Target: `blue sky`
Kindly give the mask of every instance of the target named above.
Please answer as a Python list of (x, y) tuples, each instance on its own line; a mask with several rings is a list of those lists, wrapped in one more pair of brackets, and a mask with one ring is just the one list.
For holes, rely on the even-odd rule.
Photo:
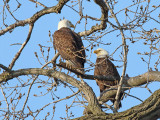
[[(48, 35), (50, 30), (52, 35), (57, 28), (58, 21), (64, 17), (70, 20), (74, 25), (80, 19), (79, 15), (73, 10), (66, 6), (62, 10), (61, 14), (49, 14), (42, 17), (35, 23), (32, 35), (29, 42), (23, 51), (20, 57), (15, 64), (13, 68), (14, 70), (26, 68), (40, 68), (41, 66), (35, 57), (34, 52), (37, 52), (39, 57), (41, 57), (40, 49), (38, 45), (39, 44), (46, 46), (51, 47), (49, 58), (50, 61), (54, 55), (54, 50), (52, 46), (53, 45)], [(27, 25), (23, 27), (18, 27), (14, 29), (12, 33), (7, 33), (0, 37), (0, 63), (8, 66), (11, 62), (17, 52), (20, 48), (20, 45), (10, 45), (16, 43), (23, 43), (26, 39), (28, 32), (30, 26)], [(131, 77), (133, 77), (144, 73), (148, 71), (148, 65), (141, 60), (143, 56), (148, 62), (148, 57), (146, 56), (137, 55), (137, 52), (141, 52), (143, 53), (147, 51), (149, 52), (149, 46), (146, 46), (142, 43), (146, 40), (141, 40), (133, 44), (127, 39), (127, 45), (129, 45), (129, 48), (126, 73)], [(33, 86), (28, 103), (27, 103), (34, 111), (39, 107), (44, 105), (49, 102), (53, 102), (51, 94), (41, 97), (33, 97), (34, 94), (40, 95), (42, 91), (42, 93), (46, 93), (49, 85), (41, 88), (37, 88), (42, 84), (37, 84)], [(117, 47), (122, 44), (122, 39), (119, 31), (115, 31), (105, 35), (97, 41), (102, 41), (105, 43), (112, 43), (109, 45), (98, 45), (107, 50), (111, 55)], [(36, 12), (42, 9), (42, 6), (35, 7), (35, 4), (29, 1), (18, 1), (22, 4), (20, 9), (17, 10), (14, 14), (17, 19), (23, 20), (32, 16)], [(99, 7), (92, 2), (84, 1), (83, 7), (84, 15), (88, 15), (100, 18), (100, 11)], [(55, 104), (56, 108), (54, 119), (61, 119), (58, 117), (66, 117), (65, 110), (67, 104), (69, 106), (74, 98), (69, 99), (62, 102)], [(145, 88), (139, 88), (132, 88), (129, 94), (134, 95), (144, 100), (151, 95)], [(120, 111), (126, 110), (133, 106), (141, 103), (142, 102), (128, 96), (122, 102), (122, 107)], [(57, 91), (53, 91), (53, 93), (62, 98), (68, 95), (73, 94), (68, 87), (64, 88), (63, 84), (57, 88)], [(115, 13), (124, 8), (132, 4), (132, 1), (124, 0), (120, 0), (116, 6), (115, 4), (114, 11)], [(155, 28), (160, 29), (158, 23), (151, 20), (143, 26), (146, 31)], [(83, 108), (82, 105), (75, 104), (78, 105), (71, 109), (75, 115), (75, 117), (81, 116), (83, 112)], [(99, 96), (99, 89), (95, 81), (85, 80), (93, 89), (97, 96)], [(78, 32), (84, 31), (85, 19), (83, 19), (80, 24), (76, 25), (75, 31)], [(123, 11), (116, 15), (121, 24), (126, 22), (125, 15)], [(151, 62), (150, 67), (154, 69), (154, 65), (160, 54), (158, 53), (151, 57)], [(153, 92), (158, 89), (160, 85), (157, 81), (148, 86), (151, 90)], [(20, 84), (17, 79), (12, 79), (14, 80), (10, 80), (6, 86), (12, 87)], [(120, 60), (120, 52), (123, 50), (120, 47), (112, 57), (116, 60)], [(42, 116), (52, 109), (53, 104), (43, 110), (43, 112), (38, 116), (40, 120)], [(86, 28), (88, 29), (92, 26), (99, 22), (88, 19)], [(47, 6), (52, 6), (57, 4), (57, 1), (43, 1), (41, 2)], [(17, 3), (15, 0), (9, 1), (10, 9), (13, 10), (17, 7)], [(6, 23), (9, 25), (15, 22), (7, 12), (7, 16)], [(95, 63), (97, 57), (89, 51), (87, 54), (89, 60), (89, 56), (91, 53), (91, 62)], [(158, 14), (159, 14), (158, 9), (150, 15), (152, 17), (159, 21)], [(22, 93), (27, 93), (29, 85), (28, 87), (20, 87), (18, 90)], [(157, 1), (151, 1), (149, 10), (155, 9), (150, 6), (157, 5)], [(89, 42), (84, 38), (83, 42), (85, 47), (89, 45)], [(120, 66), (124, 64), (120, 62), (113, 61), (114, 64)], [(48, 80), (48, 78), (40, 75), (40, 79), (46, 81)], [(109, 18), (109, 21), (116, 25), (114, 18)], [(108, 24), (106, 31), (112, 30), (112, 27)], [(19, 104), (19, 108), (21, 108), (24, 102), (24, 98)], [(0, 0), (0, 12), (4, 8), (2, 7), (3, 3)], [(120, 75), (122, 74), (122, 66), (121, 68), (117, 68)], [(19, 77), (25, 81), (26, 81), (30, 78), (27, 77)], [(129, 31), (125, 31), (125, 36), (130, 36)], [(133, 6), (129, 9), (135, 11), (136, 7)], [(45, 64), (44, 60), (41, 58), (41, 63)], [(147, 2), (140, 4), (144, 6), (147, 4)], [(93, 70), (86, 74), (93, 74)], [(7, 94), (12, 91), (5, 90)], [(71, 1), (66, 4), (71, 6)], [(2, 26), (2, 20), (0, 20), (0, 26)], [(86, 69), (90, 65), (85, 64)], [(3, 98), (1, 92), (0, 94), (0, 98)], [(132, 34), (135, 36), (140, 36), (137, 34)], [(78, 6), (76, 6), (75, 9), (78, 10)], [(78, 90), (74, 89), (75, 93)], [(0, 107), (5, 107), (5, 102), (4, 105)], [(99, 47), (95, 47), (94, 50), (98, 48)], [(137, 30), (141, 30), (138, 27)], [(98, 43), (92, 43), (95, 45)], [(2, 17), (2, 12), (0, 14)], [(100, 35), (99, 33), (95, 35)], [(111, 112), (110, 110), (106, 112)], [(157, 67), (160, 69), (160, 66)], [(55, 100), (57, 99), (55, 96)], [(44, 50), (47, 51), (47, 49)]]

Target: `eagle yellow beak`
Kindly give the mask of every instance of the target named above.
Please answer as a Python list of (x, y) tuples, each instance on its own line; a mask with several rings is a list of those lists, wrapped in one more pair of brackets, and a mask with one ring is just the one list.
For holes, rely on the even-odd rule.
[(98, 52), (98, 50), (94, 50), (93, 53), (97, 54)]
[(75, 27), (72, 23), (70, 26), (71, 28), (75, 28)]

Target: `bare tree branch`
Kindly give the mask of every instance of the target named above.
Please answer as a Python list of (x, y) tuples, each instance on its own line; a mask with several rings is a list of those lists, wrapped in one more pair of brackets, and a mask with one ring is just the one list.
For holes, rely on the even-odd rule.
[(30, 24), (29, 27), (29, 32), (26, 40), (22, 45), (20, 49), (15, 56), (12, 61), (10, 65), (9, 64), (9, 69), (12, 69), (16, 61), (19, 57), (22, 52), (22, 51), (27, 44), (31, 36), (34, 25), (35, 24)]
[(15, 77), (21, 76), (24, 75), (42, 75), (50, 77), (54, 77), (58, 79), (60, 79), (72, 85), (73, 86), (74, 86), (81, 90), (86, 96), (87, 100), (89, 104), (88, 105), (88, 109), (90, 109), (91, 110), (93, 114), (105, 114), (101, 109), (97, 99), (94, 92), (93, 91), (91, 87), (89, 87), (87, 83), (83, 82), (82, 83), (74, 78), (68, 75), (67, 75), (64, 73), (53, 70), (49, 70), (34, 68), (30, 69), (23, 69), (15, 71), (10, 74), (6, 74), (4, 73), (0, 75), (0, 84), (2, 81), (6, 81)]
[(155, 91), (151, 96), (142, 103), (140, 105), (133, 107), (130, 109), (123, 112), (118, 113), (116, 114), (100, 115), (99, 116), (95, 115), (91, 114), (93, 115), (88, 115), (73, 119), (74, 120), (85, 120), (83, 119), (91, 120), (98, 119), (98, 120), (115, 119), (132, 119), (149, 120), (158, 120), (156, 119), (160, 118), (160, 108), (159, 110), (160, 104), (160, 89), (156, 91)]
[(56, 59), (59, 57), (59, 53), (56, 53), (54, 57), (53, 57), (51, 61), (48, 62), (44, 65), (43, 65), (42, 69), (43, 68), (49, 64), (51, 63), (55, 63)]
[(92, 28), (90, 30), (81, 32), (78, 34), (81, 36), (87, 36), (93, 33), (94, 32), (98, 31), (99, 30), (104, 30), (107, 26), (107, 24), (106, 24), (108, 20), (108, 9), (103, 0), (94, 0), (95, 3), (99, 5), (101, 9), (101, 14), (102, 12), (101, 16), (100, 21), (101, 19), (101, 24), (99, 25), (92, 26)]
[(25, 107), (29, 97), (31, 89), (33, 85), (33, 84), (38, 77), (38, 75), (36, 76), (35, 77), (29, 87), (27, 94), (27, 96), (22, 108), (22, 112), (21, 110), (22, 114), (23, 114)]
[(1, 64), (0, 63), (0, 68), (1, 68), (10, 73), (11, 71), (12, 73), (12, 70), (5, 66)]
[(116, 16), (113, 11), (113, 9), (109, 6), (109, 2), (107, 2), (107, 0), (105, 0), (106, 2), (106, 4), (109, 9), (111, 14), (114, 18), (117, 24), (121, 34), (122, 38), (123, 52), (124, 52), (123, 59), (123, 70), (121, 78), (119, 84), (117, 93), (115, 98), (116, 100), (114, 104), (115, 110), (117, 110), (119, 106), (119, 102), (121, 101), (119, 101), (122, 85), (123, 83), (126, 70), (127, 62), (127, 49), (126, 42), (122, 27), (121, 26)]
[[(149, 71), (151, 72), (147, 72), (141, 75), (135, 77), (125, 78), (124, 81), (122, 89), (122, 91), (130, 89), (133, 87), (135, 87), (143, 85), (147, 83), (147, 82), (151, 82), (158, 81), (160, 82), (160, 72), (158, 71)], [(101, 95), (100, 100), (104, 102), (106, 102), (109, 100), (106, 98), (109, 98), (114, 95), (116, 94), (117, 90), (107, 90), (109, 91), (105, 91), (104, 94)]]
[[(31, 68), (29, 69), (22, 69), (14, 71), (13, 71), (10, 73), (4, 72), (4, 73), (0, 74), (0, 83), (5, 82), (16, 77), (24, 75), (42, 75), (46, 76), (53, 77), (53, 76), (58, 78), (59, 74), (64, 76), (66, 75), (62, 72), (59, 72), (55, 70), (51, 70), (50, 68), (50, 70), (38, 68)], [(148, 80), (148, 82), (160, 81), (160, 72), (158, 71), (149, 71), (151, 72), (147, 72), (141, 75), (134, 77), (128, 77), (124, 78), (124, 87), (136, 87), (144, 84), (147, 82), (147, 78)], [(111, 76), (107, 77), (100, 76), (88, 75), (84, 75), (86, 74), (82, 75), (81, 74), (82, 78), (87, 79), (92, 79), (90, 80), (97, 79), (102, 79), (106, 80), (111, 81), (113, 80), (114, 82), (114, 78), (110, 77)], [(7, 73), (7, 75), (5, 74), (6, 73)], [(57, 72), (57, 76), (56, 74)], [(61, 75), (60, 77), (62, 77)], [(71, 76), (70, 78), (72, 78)], [(128, 88), (124, 88), (126, 89)]]
[[(118, 78), (116, 78), (112, 76), (97, 76), (85, 74), (81, 74), (81, 73), (73, 69), (67, 68), (66, 66), (58, 64), (56, 64), (56, 65), (64, 68), (78, 75), (82, 76), (82, 78), (90, 80), (98, 79), (101, 80), (114, 81)], [(56, 57), (60, 54), (56, 54), (56, 56), (54, 57), (53, 58), (51, 61), (47, 62), (46, 64), (41, 67), (42, 70), (46, 65), (47, 64), (52, 63), (52, 60), (53, 60), (56, 58), (58, 58)], [(8, 71), (9, 69), (5, 66), (1, 64), (0, 63), (0, 67), (10, 73), (11, 72), (13, 72), (11, 69), (10, 72)], [(6, 73), (1, 73), (4, 74), (9, 74), (5, 72)], [(0, 81), (0, 83), (2, 82), (4, 81)]]
[(66, 97), (52, 102), (47, 104), (40, 109), (35, 116), (35, 117), (39, 114), (42, 109), (43, 111), (43, 109), (51, 104), (60, 102), (60, 101), (68, 99), (74, 96), (80, 92), (79, 89), (78, 91), (69, 96)]
[[(82, 83), (81, 83), (72, 77), (67, 75), (64, 73), (53, 70), (49, 70), (37, 68), (32, 68), (30, 69), (21, 69), (16, 71), (12, 71), (12, 73), (7, 73), (5, 72), (0, 75), (0, 83), (5, 82), (16, 77), (24, 75), (42, 75), (50, 77), (54, 77), (62, 80), (65, 81), (70, 84), (80, 89), (82, 89), (81, 86)], [(141, 75), (135, 77), (127, 78), (124, 81), (124, 86), (122, 90), (128, 90), (130, 88), (142, 85), (147, 83), (147, 81), (149, 82), (156, 81), (160, 81), (160, 72), (156, 71), (152, 71), (150, 72), (148, 74), (148, 72)], [(117, 90), (107, 90), (101, 95), (100, 100), (101, 101), (106, 102), (110, 99), (107, 98), (109, 98), (117, 93)], [(91, 88), (85, 83), (83, 87), (86, 86), (87, 86), (84, 90)], [(90, 76), (84, 76), (89, 78), (86, 79), (90, 79), (91, 74)], [(88, 95), (87, 99), (89, 97)], [(92, 77), (94, 77), (93, 75)], [(86, 94), (86, 91), (85, 92)]]
[[(160, 90), (153, 93), (147, 85), (152, 82), (156, 81), (160, 81), (160, 72), (158, 71), (160, 63), (159, 51), (159, 42), (160, 34), (158, 28), (150, 26), (149, 22), (156, 23), (157, 25), (159, 16), (153, 15), (159, 10), (159, 6), (149, 0), (136, 1), (134, 0), (129, 2), (128, 6), (123, 6), (123, 3), (119, 1), (99, 0), (94, 0), (90, 5), (96, 4), (101, 10), (96, 17), (90, 16), (90, 12), (83, 0), (71, 1), (66, 5), (69, 0), (60, 0), (54, 1), (55, 6), (48, 7), (46, 2), (43, 4), (36, 0), (28, 0), (29, 4), (34, 4), (42, 6), (37, 13), (33, 10), (30, 18), (19, 21), (16, 16), (21, 10), (19, 0), (13, 1), (17, 4), (12, 5), (9, 0), (3, 0), (1, 15), (2, 21), (0, 36), (5, 34), (7, 39), (8, 34), (4, 33), (11, 32), (18, 27), (29, 25), (29, 31), (26, 39), (20, 49), (14, 57), (9, 66), (7, 67), (0, 63), (0, 85), (2, 97), (0, 101), (1, 113), (0, 117), (3, 119), (24, 119), (30, 117), (33, 119), (37, 119), (46, 107), (54, 107), (50, 109), (42, 116), (46, 119), (53, 119), (56, 106), (55, 105), (56, 103), (74, 96), (73, 101), (70, 101), (70, 105), (66, 104), (66, 118), (61, 119), (69, 119), (74, 116), (69, 113), (69, 109), (74, 112), (73, 109), (70, 108), (81, 104), (91, 115), (87, 115), (76, 119), (83, 119), (91, 120), (96, 119), (100, 120), (109, 119), (151, 119), (155, 120), (160, 117)], [(76, 24), (84, 25), (84, 31), (78, 33), (82, 36), (86, 36), (85, 39), (84, 45), (88, 45), (85, 47), (87, 60), (87, 67), (85, 70), (90, 73), (93, 68), (94, 64), (92, 60), (92, 50), (96, 47), (105, 47), (110, 44), (114, 55), (118, 53), (119, 57), (117, 61), (122, 63), (117, 64), (123, 66), (122, 76), (118, 86), (113, 86), (105, 91), (97, 99), (91, 87), (84, 81), (89, 80), (95, 80), (96, 79), (110, 81), (115, 81), (116, 78), (109, 76), (97, 76), (79, 73), (76, 69), (67, 68), (66, 65), (56, 64), (56, 61), (59, 55), (58, 53), (48, 62), (51, 54), (50, 47), (40, 45), (40, 50), (41, 56), (35, 51), (35, 56), (42, 67), (38, 68), (22, 69), (14, 70), (15, 63), (18, 59), (30, 39), (34, 23), (45, 15), (52, 13), (61, 13), (62, 9), (65, 5), (69, 7), (68, 9), (72, 10), (71, 15), (74, 11), (79, 17), (74, 18), (71, 20), (79, 19)], [(106, 109), (110, 109), (114, 112), (117, 108), (119, 101), (119, 93), (136, 87), (140, 87), (145, 84), (146, 89), (153, 95), (143, 102), (139, 97), (131, 96), (139, 100), (144, 103), (122, 112), (113, 114), (106, 114)], [(133, 77), (125, 76), (127, 61), (128, 47), (133, 50), (132, 44), (135, 45), (134, 43), (140, 41), (147, 49), (136, 51), (136, 52), (140, 57), (144, 64), (148, 65), (148, 71), (144, 74)], [(35, 110), (30, 103), (29, 99), (35, 99), (30, 95), (35, 92), (34, 96), (40, 99), (50, 94), (50, 99), (41, 106), (40, 106)], [(73, 91), (72, 95), (65, 95), (65, 97), (55, 94), (59, 94), (59, 88), (63, 86), (69, 90)], [(116, 101), (114, 104), (114, 108), (105, 103), (113, 96), (116, 96)], [(56, 71), (58, 66), (72, 72), (71, 74)], [(87, 23), (93, 20), (99, 24), (93, 24), (91, 28), (86, 29)], [(51, 62), (53, 65), (53, 69), (48, 66)], [(119, 42), (113, 39), (122, 39), (122, 42)], [(51, 35), (49, 31), (50, 42), (52, 42)], [(11, 83), (15, 81), (16, 84), (9, 84), (11, 79)], [(150, 71), (151, 67), (157, 71)], [(13, 19), (16, 23), (10, 23)], [(32, 89), (38, 89), (38, 91), (32, 91)], [(28, 89), (27, 93), (22, 91)], [(108, 40), (112, 36), (113, 40)], [(108, 12), (110, 12), (110, 16), (108, 16)], [(101, 18), (97, 18), (100, 14)], [(62, 11), (65, 13), (69, 11)], [(76, 89), (78, 92), (74, 93)], [(23, 5), (24, 2), (20, 1)], [(123, 7), (119, 7), (120, 4)], [(108, 28), (106, 27), (108, 22)], [(118, 42), (115, 45), (114, 42)], [(87, 53), (90, 52), (90, 55)], [(80, 90), (80, 94), (78, 94)], [(78, 102), (74, 101), (78, 100)], [(26, 77), (19, 77), (24, 76)]]
[(40, 6), (44, 6), (42, 7), (46, 8), (48, 7), (43, 4), (39, 2), (32, 0), (28, 0), (30, 1), (40, 5)]
[(45, 8), (36, 13), (30, 18), (23, 20), (17, 22), (11, 25), (0, 31), (0, 36), (13, 29), (20, 26), (24, 26), (28, 24), (32, 24), (30, 23), (34, 24), (38, 19), (44, 15), (52, 13), (60, 13), (61, 11), (61, 10), (65, 4), (66, 3), (70, 0), (59, 0), (59, 2), (56, 6), (50, 7)]

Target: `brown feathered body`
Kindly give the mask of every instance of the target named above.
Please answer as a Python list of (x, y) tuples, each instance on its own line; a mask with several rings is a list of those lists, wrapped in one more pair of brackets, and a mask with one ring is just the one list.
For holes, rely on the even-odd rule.
[[(120, 78), (119, 74), (116, 68), (112, 62), (106, 57), (104, 58), (97, 58), (95, 67), (94, 74), (96, 76), (112, 76), (116, 78), (116, 80), (114, 81), (100, 80), (96, 79), (96, 82), (100, 89), (100, 93), (101, 93), (106, 90), (110, 88), (112, 86), (118, 85)], [(115, 94), (114, 96), (112, 96), (111, 100), (114, 104), (115, 98)], [(120, 100), (123, 94), (122, 92), (120, 95)], [(119, 105), (119, 109), (121, 106), (121, 102)]]
[(72, 66), (72, 67), (81, 69), (83, 71), (85, 60), (86, 62), (85, 56), (85, 52), (83, 44), (80, 36), (69, 28), (65, 27), (62, 27), (62, 28), (56, 31), (55, 32), (53, 35), (53, 41), (54, 39), (53, 43), (55, 50), (57, 50), (63, 59), (67, 60)]

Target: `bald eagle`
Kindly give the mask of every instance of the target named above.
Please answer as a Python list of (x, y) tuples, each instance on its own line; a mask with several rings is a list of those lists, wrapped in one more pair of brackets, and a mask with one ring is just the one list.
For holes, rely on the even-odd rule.
[(61, 20), (58, 24), (58, 29), (53, 35), (53, 43), (54, 49), (58, 51), (62, 58), (66, 60), (66, 65), (71, 67), (72, 68), (76, 68), (80, 70), (80, 71), (84, 73), (84, 64), (86, 60), (85, 57), (85, 52), (84, 48), (83, 43), (80, 36), (69, 28), (74, 28), (74, 26), (69, 20), (63, 19), (65, 20)]
[[(99, 48), (93, 52), (96, 54), (97, 58), (95, 67), (94, 71), (94, 75), (97, 76), (101, 75), (102, 76), (107, 76), (107, 75), (115, 77), (118, 80), (112, 81), (100, 80), (96, 79), (96, 82), (100, 89), (100, 93), (101, 93), (106, 90), (110, 88), (112, 86), (118, 85), (120, 78), (119, 74), (114, 64), (108, 59), (108, 55), (109, 55), (107, 51), (101, 48)], [(111, 100), (114, 104), (115, 100), (115, 96), (112, 96)], [(123, 94), (124, 93), (120, 93), (120, 98), (119, 102), (120, 101)], [(119, 109), (121, 106), (121, 101), (119, 104)]]

